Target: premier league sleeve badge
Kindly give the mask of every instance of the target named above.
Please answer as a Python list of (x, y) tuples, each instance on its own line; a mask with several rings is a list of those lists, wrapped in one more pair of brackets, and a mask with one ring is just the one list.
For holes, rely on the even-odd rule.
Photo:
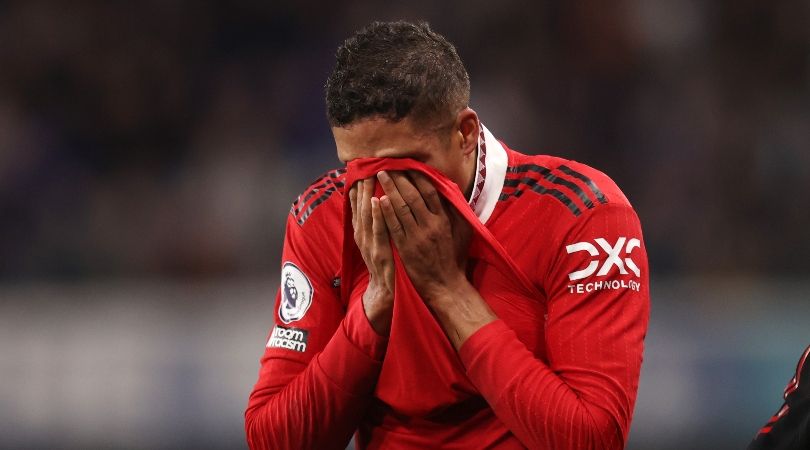
[(285, 262), (282, 268), (280, 289), (281, 291), (281, 303), (278, 310), (279, 317), (284, 323), (288, 323), (299, 320), (304, 317), (312, 302), (313, 294), (313, 288), (311, 283), (307, 276), (296, 265), (291, 262)]

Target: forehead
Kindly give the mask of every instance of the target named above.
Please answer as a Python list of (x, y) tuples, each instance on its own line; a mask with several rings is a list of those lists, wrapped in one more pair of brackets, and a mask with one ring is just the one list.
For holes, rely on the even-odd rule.
[(339, 158), (343, 161), (367, 157), (411, 157), (416, 158), (423, 157), (431, 152), (439, 141), (435, 132), (421, 131), (407, 118), (396, 122), (380, 118), (362, 119), (345, 127), (333, 127), (332, 130), (335, 140)]

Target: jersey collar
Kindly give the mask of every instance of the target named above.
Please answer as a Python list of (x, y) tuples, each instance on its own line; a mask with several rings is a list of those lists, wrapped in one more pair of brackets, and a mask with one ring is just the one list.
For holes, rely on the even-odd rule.
[(481, 129), (478, 142), (476, 173), (472, 192), (468, 202), (470, 206), (476, 214), (481, 222), (485, 224), (494, 210), (502, 189), (508, 163), (508, 159), (506, 151), (485, 126), (480, 124)]

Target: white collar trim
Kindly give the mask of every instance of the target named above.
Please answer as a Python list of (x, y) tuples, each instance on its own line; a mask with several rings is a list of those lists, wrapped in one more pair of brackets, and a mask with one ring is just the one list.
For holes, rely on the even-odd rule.
[(476, 170), (472, 193), (468, 202), (481, 222), (485, 224), (494, 210), (502, 189), (508, 164), (508, 157), (506, 151), (485, 126), (480, 124), (481, 130), (478, 145)]

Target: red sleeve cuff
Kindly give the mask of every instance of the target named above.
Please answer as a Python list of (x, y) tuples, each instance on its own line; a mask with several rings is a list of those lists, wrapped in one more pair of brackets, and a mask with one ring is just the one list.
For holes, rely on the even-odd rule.
[(364, 311), (362, 301), (356, 301), (350, 308), (345, 317), (343, 324), (343, 329), (349, 341), (371, 358), (377, 361), (382, 361), (387, 347), (388, 337), (380, 335), (372, 328)]
[(499, 399), (502, 392), (510, 386), (513, 380), (526, 366), (527, 361), (533, 360), (534, 356), (518, 338), (514, 331), (501, 320), (496, 320), (485, 325), (468, 338), (459, 350), (459, 356), (467, 371), (467, 375), (483, 396), (491, 402)]
[(320, 368), (329, 379), (344, 390), (354, 395), (363, 395), (372, 391), (379, 375), (388, 340), (386, 337), (377, 334), (370, 325), (363, 309), (362, 301), (356, 301), (349, 309), (337, 331), (322, 352), (315, 357)]
[(480, 328), (474, 333), (464, 342), (459, 350), (460, 357), (465, 366), (468, 366), (468, 362), (473, 362), (477, 353), (489, 342), (496, 336), (501, 333), (506, 332), (511, 330), (502, 320), (498, 319), (488, 323)]

